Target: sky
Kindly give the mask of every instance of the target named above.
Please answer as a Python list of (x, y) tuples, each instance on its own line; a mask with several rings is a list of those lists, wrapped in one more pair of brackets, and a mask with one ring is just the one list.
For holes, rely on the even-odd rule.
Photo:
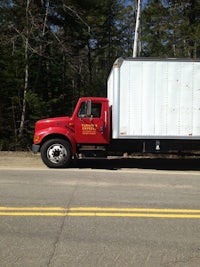
[[(135, 0), (125, 0), (125, 4), (129, 5), (133, 3), (133, 1), (137, 1)], [(142, 4), (142, 6), (147, 5), (145, 4), (149, 1), (147, 0), (141, 0)]]

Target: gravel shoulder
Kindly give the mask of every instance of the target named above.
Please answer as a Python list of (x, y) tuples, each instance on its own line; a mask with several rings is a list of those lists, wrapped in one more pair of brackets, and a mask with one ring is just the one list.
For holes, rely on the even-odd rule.
[(0, 151), (0, 169), (11, 169), (15, 168), (34, 169), (42, 168), (45, 169), (47, 168), (43, 163), (41, 159), (40, 154), (34, 154), (31, 152), (20, 152)]

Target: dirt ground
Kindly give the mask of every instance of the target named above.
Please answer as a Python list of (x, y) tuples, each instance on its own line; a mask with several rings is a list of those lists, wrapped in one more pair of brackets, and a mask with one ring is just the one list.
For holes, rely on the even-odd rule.
[(0, 168), (7, 168), (5, 169), (14, 168), (25, 168), (29, 169), (40, 168), (46, 168), (41, 159), (40, 154), (34, 154), (31, 152), (14, 152), (0, 151)]

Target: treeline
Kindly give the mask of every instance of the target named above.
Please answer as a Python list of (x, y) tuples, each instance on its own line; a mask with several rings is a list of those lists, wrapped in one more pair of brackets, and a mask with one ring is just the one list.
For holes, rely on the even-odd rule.
[[(106, 96), (106, 81), (115, 58), (132, 56), (132, 51), (135, 23), (137, 1), (133, 0), (13, 0), (2, 0), (0, 4), (0, 90), (1, 94), (0, 103), (0, 150), (29, 149), (31, 146), (35, 121), (45, 117), (60, 116), (71, 114), (78, 98), (82, 96)], [(142, 2), (142, 7), (140, 35), (138, 46), (138, 56), (147, 57), (184, 57), (197, 58), (200, 54), (200, 1), (196, 0), (191, 1), (181, 0), (170, 1), (164, 0), (150, 0)]]

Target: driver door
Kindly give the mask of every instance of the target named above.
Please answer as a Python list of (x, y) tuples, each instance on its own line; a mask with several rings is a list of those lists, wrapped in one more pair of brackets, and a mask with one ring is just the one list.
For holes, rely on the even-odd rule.
[(88, 101), (85, 101), (81, 103), (76, 119), (75, 128), (75, 138), (77, 143), (88, 144), (103, 144), (107, 143), (106, 135), (106, 131), (104, 123), (104, 117), (105, 119), (103, 108), (103, 103), (101, 102), (97, 102), (93, 101), (89, 104), (91, 104), (91, 114), (86, 114), (88, 113), (87, 109)]

